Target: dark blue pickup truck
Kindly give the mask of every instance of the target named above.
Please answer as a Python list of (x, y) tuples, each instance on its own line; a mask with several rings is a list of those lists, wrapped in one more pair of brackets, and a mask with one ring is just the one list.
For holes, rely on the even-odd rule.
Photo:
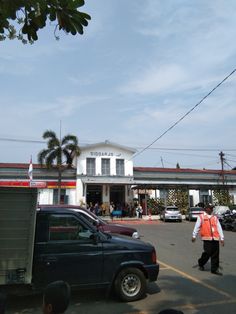
[(76, 286), (82, 288), (106, 287), (110, 289), (114, 289), (121, 299), (125, 301), (133, 301), (142, 298), (146, 291), (146, 281), (156, 281), (159, 271), (159, 266), (156, 261), (156, 255), (155, 248), (150, 244), (124, 236), (116, 236), (100, 232), (85, 219), (73, 210), (65, 209), (43, 209), (37, 212), (37, 218), (33, 265), (33, 272), (32, 283), (36, 288), (43, 287), (48, 283), (52, 281), (61, 279), (66, 281), (72, 286)]
[(37, 190), (23, 189), (20, 191), (12, 189), (0, 189), (1, 202), (0, 207), (0, 292), (6, 293), (10, 291), (19, 294), (24, 291), (40, 291), (49, 283), (56, 280), (63, 280), (69, 283), (71, 287), (84, 288), (96, 288), (103, 287), (115, 292), (124, 301), (132, 301), (142, 298), (146, 292), (147, 281), (156, 281), (159, 273), (159, 266), (156, 261), (156, 252), (153, 246), (136, 239), (126, 236), (113, 235), (102, 232), (97, 226), (92, 224), (74, 209), (60, 208), (42, 208), (36, 211), (37, 203)]

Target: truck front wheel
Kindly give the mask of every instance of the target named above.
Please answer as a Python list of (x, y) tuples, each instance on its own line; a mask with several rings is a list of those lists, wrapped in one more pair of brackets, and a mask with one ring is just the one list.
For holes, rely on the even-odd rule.
[(120, 298), (122, 300), (128, 302), (137, 300), (142, 298), (144, 295), (146, 291), (146, 279), (143, 273), (140, 269), (136, 268), (126, 268), (128, 269), (123, 269), (118, 275), (115, 281), (115, 289), (117, 294)]

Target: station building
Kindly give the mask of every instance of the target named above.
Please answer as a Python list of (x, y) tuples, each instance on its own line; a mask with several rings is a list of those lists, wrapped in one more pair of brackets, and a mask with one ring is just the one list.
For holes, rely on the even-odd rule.
[[(133, 156), (136, 152), (135, 149), (107, 141), (104, 142), (98, 143), (81, 147), (81, 154), (73, 162), (73, 167), (69, 169), (65, 167), (62, 172), (61, 192), (61, 203), (77, 205), (87, 205), (91, 203), (103, 203), (108, 214), (110, 204), (113, 203), (117, 206), (124, 206), (124, 204), (132, 204), (135, 199), (140, 202), (145, 210), (147, 206), (147, 200), (151, 198), (156, 198), (165, 199), (169, 191), (175, 189), (183, 189), (187, 191), (190, 206), (194, 206), (199, 203), (213, 202), (213, 191), (222, 190), (227, 190), (231, 198), (232, 203), (236, 205), (236, 170), (230, 170), (224, 171), (220, 170), (169, 168), (145, 167), (133, 167)], [(33, 181), (29, 182), (28, 173), (29, 164), (13, 163), (0, 163), (0, 187), (37, 187), (39, 192), (39, 204), (52, 204), (57, 202), (58, 190), (58, 174), (56, 169), (48, 169), (37, 164), (33, 164)]]

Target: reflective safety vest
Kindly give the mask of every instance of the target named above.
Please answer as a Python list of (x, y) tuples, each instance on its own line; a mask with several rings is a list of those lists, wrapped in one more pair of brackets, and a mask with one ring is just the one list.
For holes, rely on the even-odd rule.
[(201, 221), (201, 225), (200, 232), (202, 240), (218, 240), (219, 242), (220, 236), (218, 231), (217, 224), (218, 220), (216, 216), (211, 216), (209, 219), (208, 215), (204, 214), (201, 214), (200, 217)]

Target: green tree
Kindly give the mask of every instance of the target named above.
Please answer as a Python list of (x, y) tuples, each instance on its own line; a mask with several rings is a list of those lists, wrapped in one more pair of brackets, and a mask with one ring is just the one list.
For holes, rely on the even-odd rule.
[(83, 27), (87, 26), (91, 17), (86, 13), (79, 11), (79, 8), (84, 5), (84, 0), (0, 0), (0, 40), (5, 40), (6, 38), (13, 39), (17, 38), (24, 43), (32, 43), (38, 40), (38, 31), (46, 26), (47, 21), (55, 22), (54, 34), (57, 40), (59, 38), (56, 34), (57, 29), (62, 30), (73, 35), (79, 34), (83, 34)]
[(177, 206), (183, 214), (187, 210), (188, 204), (188, 190), (185, 188), (184, 187), (180, 188), (170, 189), (168, 192), (168, 197), (167, 201), (168, 205), (172, 206), (173, 205)]
[(47, 148), (40, 151), (38, 155), (38, 161), (43, 167), (44, 163), (48, 169), (56, 167), (58, 171), (58, 203), (60, 203), (61, 192), (61, 188), (62, 172), (65, 167), (69, 168), (73, 166), (72, 165), (74, 157), (79, 156), (80, 154), (80, 149), (78, 145), (78, 140), (76, 136), (68, 134), (61, 139), (57, 138), (56, 133), (50, 130), (48, 130), (43, 133), (43, 138), (48, 140), (47, 143)]
[(213, 203), (219, 205), (228, 206), (233, 203), (232, 196), (230, 194), (228, 189), (227, 188), (225, 189), (221, 189), (213, 190)]

